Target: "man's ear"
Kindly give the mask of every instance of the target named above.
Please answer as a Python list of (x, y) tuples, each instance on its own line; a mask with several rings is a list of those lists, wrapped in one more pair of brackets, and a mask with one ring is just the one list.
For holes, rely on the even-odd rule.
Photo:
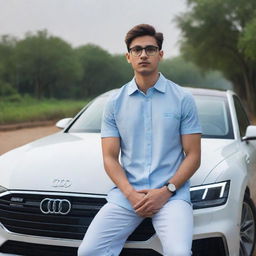
[(127, 62), (130, 63), (131, 63), (130, 60), (130, 54), (128, 53), (125, 54)]
[(163, 50), (160, 50), (159, 53), (161, 60), (163, 58), (164, 54)]

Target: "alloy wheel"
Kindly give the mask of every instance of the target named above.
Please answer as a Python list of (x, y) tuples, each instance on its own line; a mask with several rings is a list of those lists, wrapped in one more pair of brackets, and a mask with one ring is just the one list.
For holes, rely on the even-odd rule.
[(243, 201), (242, 214), (240, 228), (240, 251), (239, 255), (242, 256), (251, 256), (253, 252), (255, 239), (255, 216), (252, 208), (250, 204), (252, 203), (252, 202), (245, 198), (244, 203)]

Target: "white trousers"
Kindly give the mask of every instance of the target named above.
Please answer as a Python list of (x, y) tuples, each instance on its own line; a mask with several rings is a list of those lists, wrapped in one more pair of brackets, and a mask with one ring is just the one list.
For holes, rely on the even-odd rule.
[[(128, 237), (142, 221), (143, 219), (134, 212), (111, 203), (106, 203), (101, 209), (95, 217), (90, 225), (78, 250), (78, 256), (118, 256), (120, 253)], [(164, 256), (187, 256), (191, 255), (191, 251), (193, 231), (193, 213), (191, 205), (182, 200), (170, 200), (152, 218), (152, 223), (157, 234), (162, 244)]]

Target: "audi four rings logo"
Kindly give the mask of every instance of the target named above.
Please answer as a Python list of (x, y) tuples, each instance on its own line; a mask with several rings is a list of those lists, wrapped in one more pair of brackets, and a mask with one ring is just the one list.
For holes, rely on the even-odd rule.
[(40, 209), (42, 213), (47, 214), (56, 214), (67, 215), (71, 210), (71, 204), (69, 200), (65, 199), (60, 199), (46, 198), (42, 200), (40, 204)]

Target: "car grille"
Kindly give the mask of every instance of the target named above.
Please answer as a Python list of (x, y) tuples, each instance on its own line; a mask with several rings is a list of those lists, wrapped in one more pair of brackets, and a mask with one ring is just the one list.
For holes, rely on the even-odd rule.
[[(38, 236), (73, 239), (81, 240), (83, 237), (89, 225), (96, 214), (99, 210), (106, 202), (105, 198), (73, 196), (46, 195), (42, 194), (16, 193), (12, 193), (2, 196), (0, 199), (0, 220), (6, 229), (12, 232), (23, 234)], [(45, 214), (40, 211), (40, 203), (44, 198), (57, 199), (67, 199), (71, 204), (71, 210), (67, 215), (55, 214)], [(150, 219), (145, 219), (135, 231), (131, 235), (127, 240), (134, 241), (144, 241), (149, 239), (155, 232)]]
[(78, 248), (47, 245), (35, 244), (22, 242), (12, 241), (7, 241), (1, 246), (0, 251), (0, 252), (5, 253), (15, 254), (27, 256), (76, 256), (77, 254), (77, 249)]
[[(77, 256), (77, 248), (70, 247), (66, 247), (47, 245), (34, 244), (22, 242), (10, 241), (8, 241), (4, 243), (4, 245), (0, 248), (0, 252), (6, 253), (10, 253), (15, 254), (27, 256)], [(121, 253), (120, 256), (161, 256), (161, 254), (160, 254), (155, 251), (151, 249), (138, 249), (124, 248)]]
[[(21, 255), (30, 256), (77, 256), (77, 248), (60, 246), (44, 245), (35, 244), (22, 242), (12, 241), (6, 241), (0, 248), (0, 252), (5, 253), (17, 254)], [(193, 256), (225, 256), (229, 253), (225, 253), (223, 239), (218, 237), (214, 238), (202, 239), (193, 241)], [(151, 249), (142, 249), (128, 248), (124, 248), (119, 256), (160, 256), (161, 254)]]
[[(68, 196), (19, 193), (12, 193), (0, 197), (0, 220), (6, 229), (12, 232), (37, 236), (55, 237), (59, 238), (76, 239), (81, 240), (93, 218), (99, 210), (107, 201), (103, 198), (86, 197), (76, 196)], [(17, 254), (29, 256), (51, 255), (58, 256), (68, 256), (77, 255), (77, 248), (56, 246), (42, 245), (12, 241), (6, 241), (0, 248), (0, 252)], [(197, 240), (193, 240), (192, 250), (194, 256), (224, 256), (229, 254), (225, 252), (225, 244), (222, 238), (217, 237)], [(43, 214), (40, 209), (40, 203), (44, 198), (62, 199), (66, 199), (70, 201), (72, 206), (71, 210), (67, 215)], [(145, 219), (131, 235), (127, 240), (134, 241), (144, 241), (149, 239), (155, 232), (152, 225), (151, 219)], [(153, 250), (147, 249), (124, 248), (119, 256), (132, 256), (136, 255), (159, 256), (160, 254)]]

